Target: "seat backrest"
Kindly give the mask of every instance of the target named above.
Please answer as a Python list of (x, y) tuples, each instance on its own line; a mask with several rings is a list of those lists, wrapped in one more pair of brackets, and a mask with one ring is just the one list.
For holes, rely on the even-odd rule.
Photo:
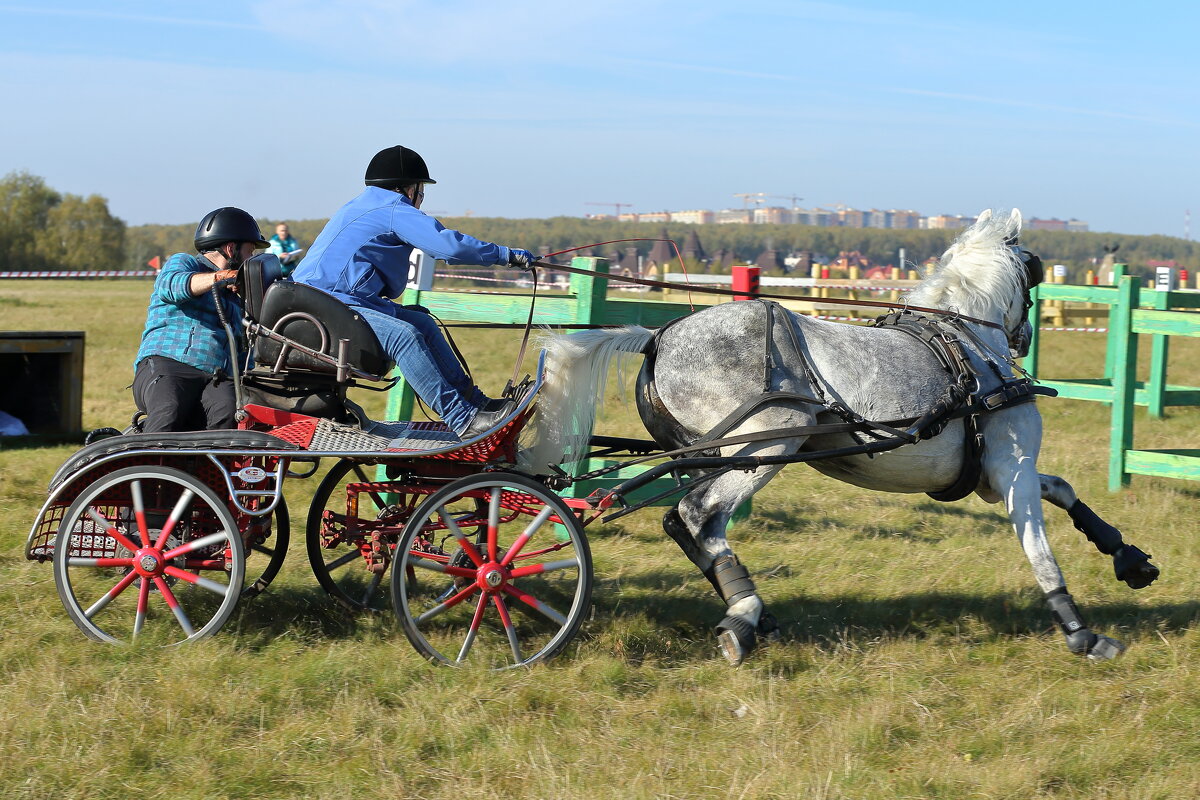
[(283, 277), (282, 265), (276, 256), (269, 254), (260, 254), (246, 261), (238, 271), (237, 288), (243, 303), (245, 314), (254, 320), (259, 320), (265, 293), (271, 284)]
[[(292, 340), (336, 358), (340, 339), (349, 339), (347, 358), (352, 366), (369, 373), (385, 376), (393, 364), (364, 318), (340, 300), (314, 287), (288, 280), (276, 280), (267, 285), (260, 300), (244, 297), (246, 314), (261, 324)], [(337, 368), (291, 348), (284, 362), (284, 368), (335, 374)], [(270, 367), (277, 362), (283, 343), (259, 335), (255, 347), (255, 362)], [(321, 325), (327, 334), (323, 349), (321, 331)]]

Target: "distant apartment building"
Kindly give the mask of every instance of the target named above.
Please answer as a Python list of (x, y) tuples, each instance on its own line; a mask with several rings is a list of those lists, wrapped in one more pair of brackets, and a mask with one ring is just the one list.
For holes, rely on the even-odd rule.
[(645, 223), (667, 223), (671, 221), (671, 212), (664, 211), (660, 212), (638, 213), (638, 222)]
[(689, 210), (674, 212), (670, 212), (671, 222), (691, 224), (709, 224), (716, 221), (716, 213), (710, 210), (703, 209), (701, 210)]
[(837, 224), (842, 227), (858, 228), (862, 228), (866, 226), (866, 212), (857, 209), (845, 208), (837, 211)]
[(723, 209), (716, 212), (715, 219), (716, 223), (721, 224), (748, 224), (752, 223), (752, 212), (748, 209)]
[(1034, 217), (1028, 220), (1025, 224), (1029, 229), (1036, 230), (1087, 232), (1089, 225), (1085, 222), (1077, 219), (1063, 220), (1057, 218), (1043, 219)]
[(825, 209), (817, 208), (815, 209), (796, 209), (794, 212), (794, 220), (796, 224), (806, 225), (820, 227), (827, 227), (833, 225), (835, 220), (835, 215), (830, 211)]
[(752, 213), (752, 220), (753, 224), (792, 224), (794, 218), (792, 210), (779, 207), (755, 207)]
[[(701, 209), (641, 213), (625, 212), (616, 217), (620, 222), (707, 224), (795, 224), (807, 226), (890, 229), (962, 229), (974, 223), (975, 217), (944, 214), (925, 217), (914, 210), (887, 210), (873, 209), (866, 211), (840, 206), (835, 210), (820, 208), (805, 209), (770, 206), (756, 206), (752, 208), (729, 208), (716, 211)], [(1043, 219), (1034, 217), (1026, 221), (1026, 227), (1031, 230), (1088, 232), (1088, 222), (1072, 218), (1066, 221), (1058, 218)], [(597, 214), (588, 216), (593, 219), (614, 219), (613, 215)]]
[(967, 217), (959, 215), (936, 215), (925, 218), (925, 227), (929, 229), (956, 229), (968, 227), (975, 221), (975, 217)]

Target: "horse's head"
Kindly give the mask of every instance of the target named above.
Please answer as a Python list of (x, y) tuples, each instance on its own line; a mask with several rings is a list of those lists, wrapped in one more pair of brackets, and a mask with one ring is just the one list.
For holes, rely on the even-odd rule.
[(1042, 261), (1035, 253), (1021, 246), (1015, 236), (1008, 244), (1013, 254), (1023, 265), (1023, 278), (1024, 290), (1020, 297), (1021, 307), (1019, 315), (1005, 326), (1011, 355), (1015, 360), (1029, 355), (1033, 331), (1028, 313), (1033, 304), (1031, 295), (1033, 288), (1042, 283), (1044, 272)]

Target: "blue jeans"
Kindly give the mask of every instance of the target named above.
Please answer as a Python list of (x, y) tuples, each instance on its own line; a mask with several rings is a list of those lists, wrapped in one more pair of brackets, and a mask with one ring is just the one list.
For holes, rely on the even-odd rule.
[(353, 306), (354, 310), (363, 316), (414, 392), (454, 431), (461, 434), (487, 399), (466, 374), (432, 316), (428, 314), (397, 307), (395, 317), (367, 307)]

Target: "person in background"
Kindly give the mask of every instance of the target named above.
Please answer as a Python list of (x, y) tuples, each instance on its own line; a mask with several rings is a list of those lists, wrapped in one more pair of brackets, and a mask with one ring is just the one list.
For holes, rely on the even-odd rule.
[(410, 260), (416, 248), (449, 264), (510, 265), (530, 270), (536, 258), (531, 252), (482, 241), (446, 227), (420, 210), (427, 186), (433, 183), (424, 160), (413, 150), (399, 145), (379, 151), (370, 161), (365, 174), (366, 189), (333, 215), (293, 274), (293, 279), (333, 294), (362, 315), (414, 391), (465, 441), (491, 429), (515, 409), (516, 401), (489, 400), (470, 380), (431, 315), (403, 307), (391, 301), (401, 297), (409, 277)]
[[(194, 243), (197, 254), (177, 253), (170, 257), (155, 279), (141, 343), (134, 364), (133, 396), (138, 409), (146, 413), (142, 432), (178, 431), (235, 428), (236, 400), (231, 375), (237, 355), (232, 353), (210, 290), (216, 282), (235, 277), (242, 263), (268, 244), (253, 217), (239, 208), (223, 207), (204, 215), (195, 232)], [(242, 317), (242, 301), (231, 291), (218, 290), (226, 319), (236, 326)]]
[(268, 252), (278, 256), (283, 268), (283, 276), (288, 276), (294, 269), (298, 263), (303, 253), (297, 242), (290, 234), (288, 224), (280, 223), (276, 226), (275, 235), (271, 237)]

